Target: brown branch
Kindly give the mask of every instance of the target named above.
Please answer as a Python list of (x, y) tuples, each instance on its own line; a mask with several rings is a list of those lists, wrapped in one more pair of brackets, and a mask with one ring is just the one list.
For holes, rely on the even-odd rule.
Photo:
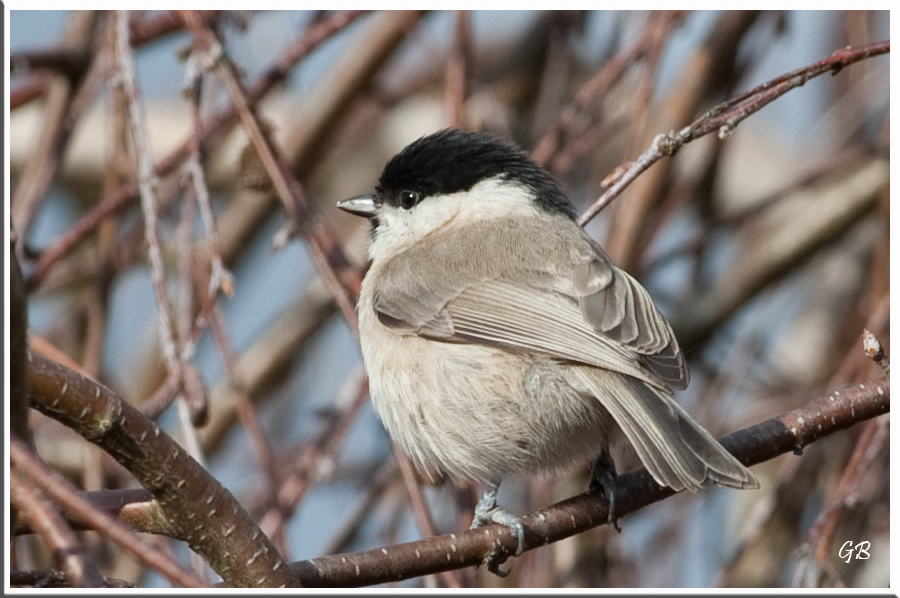
[(720, 138), (724, 139), (730, 136), (738, 123), (790, 90), (804, 85), (809, 80), (825, 73), (838, 74), (843, 68), (859, 61), (890, 52), (890, 40), (860, 46), (842, 48), (817, 62), (780, 76), (718, 105), (689, 126), (686, 130), (679, 133), (687, 142), (717, 130)]
[[(41, 127), (37, 144), (31, 158), (25, 166), (10, 200), (10, 210), (13, 230), (20, 235), (19, 242), (26, 243), (28, 229), (35, 213), (46, 196), (46, 192), (61, 162), (62, 156), (78, 119), (95, 95), (104, 70), (101, 59), (90, 61), (90, 72), (84, 77), (70, 78), (71, 73), (53, 78), (48, 87), (47, 96), (42, 112)], [(86, 55), (89, 51), (99, 18), (97, 13), (90, 11), (76, 11), (69, 16), (69, 24), (58, 53), (69, 52)], [(82, 67), (79, 72), (84, 73), (86, 69)]]
[(341, 309), (354, 335), (358, 337), (358, 331), (355, 301), (361, 282), (361, 276), (343, 254), (340, 244), (308, 200), (301, 184), (293, 175), (287, 162), (273, 143), (267, 130), (261, 123), (233, 64), (212, 32), (202, 24), (196, 11), (183, 11), (182, 16), (193, 37), (196, 49), (217, 67), (217, 71), (224, 80), (233, 103), (236, 107), (242, 122), (285, 210), (297, 230), (303, 234), (314, 262)]
[[(138, 185), (136, 180), (122, 186), (110, 195), (105, 197), (53, 244), (42, 252), (27, 280), (27, 289), (32, 290), (38, 286), (47, 274), (48, 270), (85, 238), (101, 221), (130, 205), (138, 197)], [(252, 103), (263, 97), (286, 78), (294, 64), (300, 61), (327, 39), (353, 22), (361, 13), (357, 11), (343, 11), (324, 21), (291, 44), (274, 65), (264, 72), (248, 90), (248, 100)], [(203, 148), (214, 147), (231, 129), (238, 122), (238, 112), (234, 106), (229, 105), (206, 122), (201, 133)], [(157, 163), (153, 171), (155, 176), (162, 178), (174, 172), (190, 156), (190, 139)]]
[(451, 126), (459, 128), (466, 128), (466, 122), (465, 103), (469, 93), (472, 57), (471, 46), (470, 15), (469, 11), (457, 10), (455, 14), (455, 22), (453, 47), (447, 65), (445, 79), (445, 100), (448, 117)]
[[(57, 510), (38, 490), (30, 481), (22, 478), (17, 467), (10, 470), (10, 499), (18, 508), (21, 516), (44, 541), (54, 556), (58, 568), (64, 571), (68, 582), (73, 587), (102, 587), (104, 584), (95, 564), (88, 558), (83, 544), (78, 539)], [(15, 446), (27, 451), (24, 443), (14, 440)]]
[[(332, 555), (289, 565), (296, 583), (311, 587), (351, 587), (398, 581), (431, 573), (481, 564), (485, 556), (495, 552), (508, 556), (515, 553), (517, 538), (505, 527), (492, 525), (480, 529), (351, 554)], [(815, 399), (800, 408), (722, 438), (720, 442), (743, 463), (748, 466), (763, 462), (789, 452), (799, 454), (808, 444), (858, 423), (888, 412), (890, 407), (890, 380), (886, 378), (852, 386), (842, 391)], [(585, 493), (523, 517), (525, 528), (525, 549), (530, 550), (578, 534), (607, 522), (607, 501), (601, 493)], [(619, 476), (617, 481), (616, 512), (622, 516), (674, 495), (671, 489), (659, 486), (644, 468)]]
[(734, 98), (720, 104), (680, 131), (657, 135), (650, 148), (633, 162), (627, 164), (627, 168), (614, 182), (607, 191), (579, 217), (578, 222), (583, 226), (592, 219), (614, 199), (641, 173), (664, 157), (671, 157), (685, 144), (718, 129), (720, 138), (726, 139), (741, 121), (790, 90), (803, 85), (810, 79), (828, 72), (835, 74), (843, 68), (861, 60), (890, 52), (890, 41), (838, 50), (828, 57), (817, 62), (774, 79)]
[(11, 433), (17, 436), (28, 444), (32, 443), (30, 430), (28, 424), (28, 401), (26, 381), (28, 337), (27, 326), (28, 319), (27, 300), (24, 280), (19, 262), (14, 250), (14, 240), (8, 248), (10, 265), (8, 282), (10, 314), (9, 323), (9, 343), (10, 363), (8, 373), (10, 383), (9, 392), (9, 409), (8, 413)]
[[(160, 518), (151, 512), (156, 507), (152, 502), (152, 496), (146, 489), (133, 489), (102, 490), (98, 491), (81, 493), (82, 498), (95, 509), (104, 512), (120, 521), (135, 531), (145, 533), (164, 534), (168, 532), (168, 526), (159, 527)], [(73, 530), (83, 530), (92, 529), (88, 520), (80, 519), (75, 515), (66, 515), (66, 520)], [(35, 533), (28, 522), (20, 518), (13, 521), (13, 530), (16, 535), (22, 535)]]
[[(41, 570), (37, 571), (9, 571), (9, 585), (14, 588), (23, 587), (27, 587), (43, 589), (50, 588), (67, 588), (71, 587), (64, 573), (57, 570)], [(134, 584), (118, 579), (103, 577), (102, 580), (105, 588), (136, 588)]]
[(91, 59), (89, 52), (84, 49), (69, 47), (63, 46), (44, 49), (20, 52), (10, 55), (10, 66), (11, 74), (18, 70), (26, 71), (44, 69), (49, 70), (66, 77), (71, 83), (75, 83), (81, 79), (88, 69)]
[(40, 356), (31, 354), (28, 369), (29, 396), (34, 407), (73, 429), (85, 438), (103, 448), (135, 476), (152, 495), (174, 538), (186, 541), (229, 585), (237, 587), (276, 587), (289, 583), (289, 575), (277, 551), (233, 496), (213, 477), (155, 424), (108, 389)]
[[(175, 562), (156, 551), (122, 524), (104, 512), (94, 509), (64, 478), (50, 470), (17, 439), (10, 439), (10, 456), (12, 464), (20, 475), (26, 478), (80, 519), (90, 522), (91, 527), (133, 554), (144, 564), (157, 570), (169, 579), (186, 587), (207, 587), (192, 574)], [(33, 518), (31, 522), (35, 526)]]

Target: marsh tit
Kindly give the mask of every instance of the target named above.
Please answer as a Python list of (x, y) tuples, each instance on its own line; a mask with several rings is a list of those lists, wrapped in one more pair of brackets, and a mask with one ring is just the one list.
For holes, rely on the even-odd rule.
[(521, 150), (485, 134), (446, 129), (415, 141), (387, 162), (374, 193), (338, 202), (338, 208), (371, 220), (370, 268), (363, 281), (358, 306), (360, 339), (373, 405), (390, 435), (420, 469), (487, 483), (487, 490), (477, 506), (472, 528), (495, 522), (509, 527), (518, 537), (518, 555), (525, 545), (521, 519), (497, 506), (497, 489), (505, 475), (554, 469), (596, 458), (592, 486), (603, 486), (614, 510), (615, 471), (608, 447), (625, 437), (659, 485), (695, 491), (712, 484), (741, 488), (758, 488), (758, 480), (672, 399), (673, 390), (686, 388), (690, 374), (672, 330), (644, 288), (628, 274), (614, 265), (596, 242), (576, 223), (574, 209), (558, 182)]

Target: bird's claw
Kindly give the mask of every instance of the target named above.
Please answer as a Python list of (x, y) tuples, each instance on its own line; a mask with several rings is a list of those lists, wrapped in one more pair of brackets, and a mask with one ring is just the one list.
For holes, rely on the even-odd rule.
[(595, 465), (589, 487), (590, 491), (602, 490), (608, 502), (608, 516), (607, 523), (613, 526), (616, 531), (621, 533), (621, 529), (618, 524), (618, 519), (615, 508), (617, 487), (616, 482), (617, 477), (614, 466), (611, 465), (611, 460), (607, 463), (602, 456)]
[(475, 529), (493, 523), (501, 525), (509, 529), (516, 537), (518, 542), (515, 556), (520, 556), (524, 551), (525, 540), (524, 535), (524, 527), (521, 521), (521, 518), (506, 511), (500, 507), (496, 506), (485, 511), (476, 510), (470, 529)]

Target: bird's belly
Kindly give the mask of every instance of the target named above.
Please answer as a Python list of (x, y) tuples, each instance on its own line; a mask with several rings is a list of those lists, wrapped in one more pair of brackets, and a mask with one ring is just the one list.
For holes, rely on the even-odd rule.
[[(369, 376), (373, 404), (390, 435), (422, 470), (436, 469), (455, 477), (486, 481), (496, 476), (556, 468), (596, 458), (605, 445), (612, 419), (596, 398), (577, 393), (566, 381), (565, 367), (552, 361), (517, 355), (485, 346), (435, 342), (414, 336), (401, 336), (382, 328), (381, 334), (371, 335), (363, 345), (363, 354)], [(396, 355), (411, 355), (407, 361), (397, 360)]]

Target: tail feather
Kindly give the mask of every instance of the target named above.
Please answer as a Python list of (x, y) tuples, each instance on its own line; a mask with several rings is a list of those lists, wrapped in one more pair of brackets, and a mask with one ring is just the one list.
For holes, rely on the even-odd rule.
[(703, 428), (695, 421), (664, 391), (654, 388), (637, 379), (592, 368), (577, 368), (578, 376), (609, 412), (634, 447), (642, 462), (657, 482), (678, 491), (685, 489), (695, 492), (704, 487), (715, 484), (737, 488), (759, 488), (759, 483), (753, 474), (728, 452)]

